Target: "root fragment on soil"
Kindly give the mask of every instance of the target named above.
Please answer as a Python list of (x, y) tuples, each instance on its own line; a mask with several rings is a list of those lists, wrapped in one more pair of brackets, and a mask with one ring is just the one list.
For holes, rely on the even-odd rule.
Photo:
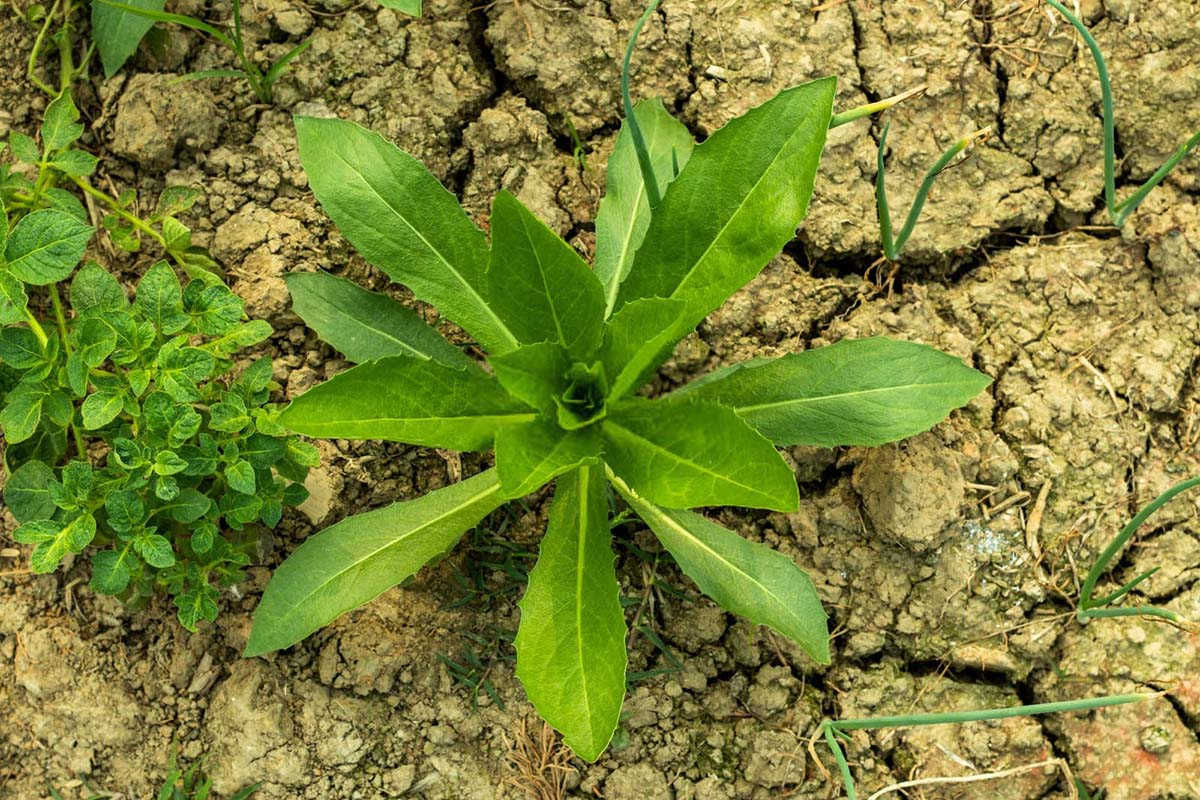
[(560, 741), (552, 728), (543, 721), (537, 734), (530, 733), (526, 718), (522, 718), (518, 724), (506, 758), (512, 774), (506, 778), (506, 783), (524, 794), (530, 800), (562, 800), (566, 795), (568, 774), (577, 770), (570, 765), (571, 753)]
[(897, 793), (910, 788), (947, 784), (962, 784), (999, 779), (1050, 767), (1056, 767), (1061, 770), (1065, 778), (1070, 800), (1079, 800), (1073, 774), (1065, 760), (1060, 758), (1054, 758), (1043, 761), (993, 772), (953, 777), (933, 777), (910, 780), (886, 786), (870, 795), (866, 800), (875, 800), (891, 793)]

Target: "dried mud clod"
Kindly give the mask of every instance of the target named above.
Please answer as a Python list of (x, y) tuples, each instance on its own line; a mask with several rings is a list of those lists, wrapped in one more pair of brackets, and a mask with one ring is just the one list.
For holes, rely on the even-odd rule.
[[(1060, 233), (1100, 210), (1099, 91), (1088, 55), (1069, 27), (1030, 2), (666, 2), (644, 31), (635, 60), (634, 95), (661, 97), (699, 137), (790, 84), (836, 73), (840, 109), (925, 84), (926, 94), (892, 111), (888, 182), (894, 208), (906, 209), (923, 173), (952, 138), (991, 125), (992, 137), (941, 177), (891, 284), (864, 279), (878, 253), (873, 188), (878, 121), (832, 130), (808, 218), (796, 242), (680, 345), (655, 387), (666, 390), (723, 364), (876, 333), (929, 343), (965, 358), (996, 379), (990, 390), (933, 432), (877, 451), (789, 449), (806, 497), (797, 514), (716, 511), (722, 522), (789, 555), (810, 571), (835, 619), (835, 665), (821, 669), (780, 637), (737, 620), (703, 598), (642, 533), (622, 531), (616, 550), (622, 591), (643, 630), (631, 635), (631, 689), (616, 742), (595, 766), (573, 761), (560, 782), (567, 797), (714, 799), (836, 797), (826, 752), (806, 745), (820, 718), (1003, 705), (1151, 688), (1167, 694), (1154, 702), (1087, 715), (856, 736), (849, 751), (865, 794), (901, 780), (1001, 770), (1064, 756), (1087, 785), (1107, 788), (1110, 800), (1199, 798), (1200, 650), (1194, 635), (1143, 621), (1107, 620), (1080, 627), (1068, 615), (1076, 575), (1135, 509), (1200, 465), (1200, 178), (1193, 157), (1131, 217), (1124, 232)], [(188, 638), (164, 603), (133, 611), (89, 592), (84, 559), (56, 576), (0, 575), (0, 795), (42, 800), (47, 782), (151, 796), (175, 738), (188, 759), (203, 754), (221, 794), (262, 779), (264, 800), (358, 797), (522, 798), (532, 791), (508, 767), (519, 720), (531, 719), (505, 637), (517, 627), (520, 587), (495, 569), (465, 605), (461, 579), (483, 555), (471, 537), (443, 562), (287, 652), (251, 663), (238, 658), (267, 572), (319, 524), (448, 483), (452, 468), (435, 452), (378, 443), (323, 442), (322, 502), (287, 517), (248, 584), (225, 595), (219, 624)], [(351, 251), (306, 190), (289, 114), (345, 117), (372, 127), (427, 163), (483, 225), (495, 191), (507, 188), (586, 253), (618, 120), (617, 59), (639, 7), (627, 1), (500, 2), (481, 10), (465, 0), (436, 0), (414, 21), (369, 2), (246, 3), (249, 45), (275, 57), (309, 34), (315, 44), (277, 84), (278, 108), (257, 107), (235, 81), (172, 84), (175, 73), (229, 66), (225, 51), (191, 32), (169, 31), (162, 48), (86, 92), (87, 145), (102, 156), (104, 179), (152, 202), (167, 184), (201, 186), (206, 196), (185, 221), (220, 260), (249, 310), (272, 321), (276, 375), (290, 397), (348, 366), (290, 313), (283, 274), (323, 268), (382, 290), (388, 281)], [(1121, 185), (1146, 177), (1200, 121), (1195, 2), (1080, 4), (1108, 56), (1116, 93)], [(1200, 510), (1193, 497), (1162, 509), (1116, 567), (1111, 586), (1160, 565), (1141, 597), (1199, 619)], [(45, 101), (22, 77), (32, 34), (4, 7), (0, 30), (0, 133), (33, 131)], [(926, 797), (1065, 798), (1065, 784), (1047, 767), (992, 784), (923, 786)], [(497, 539), (532, 553), (544, 496), (516, 509)], [(483, 660), (477, 695), (437, 655), (459, 661), (468, 646)], [(129, 275), (150, 262), (99, 251), (94, 257)], [(12, 518), (0, 511), (0, 550), (11, 547)], [(184, 0), (173, 9), (206, 16), (212, 8)], [(388, 290), (435, 321), (433, 313), (394, 286)], [(0, 573), (21, 563), (0, 554)]]

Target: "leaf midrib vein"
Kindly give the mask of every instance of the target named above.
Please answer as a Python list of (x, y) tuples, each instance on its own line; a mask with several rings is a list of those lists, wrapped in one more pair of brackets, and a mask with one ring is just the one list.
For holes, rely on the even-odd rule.
[(791, 398), (784, 400), (736, 407), (736, 411), (741, 414), (781, 407), (792, 405), (801, 405), (831, 400), (865, 396), (894, 391), (898, 391), (916, 388), (928, 388), (951, 387), (957, 385), (957, 381), (940, 381), (928, 383), (915, 383), (819, 395), (820, 396)]

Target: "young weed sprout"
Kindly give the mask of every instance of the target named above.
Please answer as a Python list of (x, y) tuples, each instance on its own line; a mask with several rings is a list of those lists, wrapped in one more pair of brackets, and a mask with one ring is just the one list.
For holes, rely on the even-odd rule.
[(1200, 131), (1196, 132), (1183, 144), (1133, 193), (1120, 202), (1115, 200), (1115, 124), (1111, 84), (1106, 64), (1097, 42), (1079, 18), (1068, 10), (1059, 0), (1045, 0), (1048, 4), (1062, 14), (1079, 33), (1088, 47), (1096, 66), (1102, 95), (1104, 165), (1104, 194), (1106, 207), (1113, 225), (1119, 228), (1150, 192), (1155, 187), (1200, 143)]
[(93, 10), (105, 7), (126, 17), (143, 17), (144, 24), (105, 26), (98, 31), (97, 39), (106, 73), (112, 76), (136, 48), (138, 43), (155, 21), (177, 24), (208, 35), (230, 49), (236, 57), (239, 67), (232, 69), (203, 70), (185, 75), (183, 79), (231, 78), (242, 79), (248, 83), (259, 102), (270, 104), (273, 99), (272, 91), (275, 82), (289, 64), (311, 45), (311, 38), (298, 44), (264, 70), (246, 52), (243, 36), (240, 0), (233, 0), (231, 28), (227, 33), (197, 18), (162, 11), (163, 2), (153, 2), (151, 7), (142, 7), (112, 0), (94, 0)]
[(723, 607), (791, 638), (819, 663), (831, 660), (826, 616), (810, 578), (790, 559), (689, 509), (725, 505), (789, 511), (799, 506), (798, 482), (776, 447), (886, 444), (927, 429), (983, 390), (991, 381), (956, 358), (920, 344), (875, 337), (727, 367), (657, 399), (637, 395), (683, 336), (766, 266), (804, 219), (832, 114), (835, 79), (823, 78), (785, 90), (697, 144), (657, 100), (631, 104), (608, 166), (607, 194), (598, 212), (596, 260), (592, 267), (507, 191), (492, 203), (490, 242), (424, 166), (374, 133), (344, 120), (297, 118), (300, 157), (318, 201), (363, 256), (468, 331), (487, 354), (489, 372), (394, 301), (326, 273), (298, 274), (289, 280), (297, 312), (328, 342), (358, 365), (295, 399), (280, 419), (291, 430), (315, 437), (390, 440), (454, 450), (495, 452), (496, 467), (427, 495), (350, 517), (309, 539), (277, 569), (256, 612), (246, 656), (287, 647), (410, 576), (500, 505), (555, 482), (547, 529), (521, 605), (516, 672), (534, 705), (580, 757), (594, 761), (605, 751), (618, 723), (627, 682), (626, 627), (610, 544), (610, 486), (655, 534), (687, 575)]

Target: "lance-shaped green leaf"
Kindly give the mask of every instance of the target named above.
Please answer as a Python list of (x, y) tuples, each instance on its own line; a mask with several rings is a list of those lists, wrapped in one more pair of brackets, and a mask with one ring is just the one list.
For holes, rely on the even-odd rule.
[(502, 355), (493, 355), (488, 359), (501, 385), (514, 397), (537, 409), (546, 410), (555, 408), (554, 400), (566, 386), (566, 376), (571, 364), (570, 356), (558, 342), (544, 342), (539, 344), (525, 345)]
[(791, 511), (798, 507), (799, 497), (794, 474), (770, 442), (739, 419), (732, 410), (714, 404), (633, 399), (612, 410), (602, 423), (604, 458), (613, 471), (650, 501), (671, 508), (730, 505)]
[(597, 461), (601, 453), (599, 431), (596, 425), (568, 431), (545, 419), (538, 419), (518, 426), (508, 426), (497, 431), (495, 444), (496, 464), (504, 495), (509, 498), (521, 497), (534, 491), (557, 476), (585, 462)]
[(365, 258), (472, 334), (490, 352), (502, 352), (517, 346), (517, 339), (490, 307), (486, 298), (487, 242), (482, 232), (472, 223), (451, 193), (417, 160), (373, 132), (349, 121), (297, 117), (295, 123), (301, 160), (317, 199), (345, 236)]
[(425, 563), (450, 549), (463, 534), (503, 502), (498, 477), (493, 469), (410, 501), (399, 502), (383, 508), (352, 516), (307, 539), (275, 572), (254, 615), (252, 631), (244, 655), (249, 657), (292, 645), (344, 613), (362, 605), (414, 574)]
[[(606, 316), (612, 312), (620, 284), (628, 275), (635, 254), (644, 239), (651, 215), (646, 189), (628, 125), (624, 123), (607, 164), (606, 193), (600, 203), (595, 220), (596, 236), (595, 272), (605, 289)], [(687, 128), (666, 110), (658, 98), (638, 102), (633, 111), (643, 135), (660, 196), (691, 157), (694, 142)]]
[(829, 346), (764, 361), (735, 365), (702, 378), (671, 395), (718, 403), (730, 407), (759, 432), (781, 446), (802, 444), (829, 447), (843, 445), (873, 446), (895, 441), (929, 429), (954, 409), (967, 403), (990, 383), (991, 378), (963, 364), (960, 359), (925, 345), (879, 337), (845, 341)]
[(21, 218), (13, 228), (6, 242), (4, 256), (11, 274), (27, 284), (40, 285), (55, 283), (68, 277), (82, 258), (93, 229), (75, 219), (72, 215), (58, 209), (43, 209), (31, 213)]
[(488, 275), (488, 295), (492, 306), (520, 341), (527, 344), (556, 340), (576, 359), (586, 358), (598, 347), (604, 315), (603, 287), (578, 253), (505, 190), (494, 197), (491, 218), (492, 245)]
[(630, 272), (618, 294), (617, 308), (643, 296), (677, 297), (688, 303), (686, 319), (691, 327), (756, 275), (793, 235), (805, 215), (832, 110), (835, 79), (825, 78), (786, 90), (727, 124), (698, 146), (655, 210)]
[(601, 355), (607, 375), (613, 376), (609, 397), (614, 401), (634, 391), (647, 381), (662, 362), (670, 355), (676, 342), (692, 329), (683, 320), (686, 305), (683, 301), (671, 298), (642, 298), (626, 305), (607, 322)]
[(682, 569), (702, 591), (725, 609), (756, 623), (766, 625), (793, 640), (817, 663), (830, 664), (827, 618), (811, 580), (791, 559), (762, 544), (752, 542), (694, 512), (666, 509), (648, 501), (615, 475), (610, 475), (613, 484), (643, 521), (647, 524)]
[(625, 690), (626, 632), (610, 542), (607, 495), (600, 466), (582, 466), (559, 478), (537, 564), (530, 574), (529, 585), (520, 604), (521, 618), (515, 644), (517, 655), (516, 673), (535, 707), (582, 759), (595, 762), (607, 746), (618, 723)]
[(490, 446), (494, 432), (500, 427), (532, 421), (536, 414), (508, 395), (496, 380), (481, 370), (462, 370), (433, 361), (399, 356), (357, 366), (319, 385), (294, 400), (281, 414), (279, 422), (297, 433), (320, 438), (381, 439), (462, 451), (484, 450)]
[[(154, 24), (152, 19), (118, 9), (95, 1), (92, 5), (92, 37), (99, 51), (106, 78), (113, 76), (136, 50), (141, 40)], [(164, 0), (124, 0), (130, 5), (161, 12), (164, 7)]]
[(461, 350), (448, 342), (413, 311), (388, 296), (363, 289), (351, 281), (323, 272), (289, 274), (286, 280), (292, 299), (293, 310), (325, 341), (341, 352), (352, 362), (362, 363), (392, 356), (405, 355), (466, 369), (474, 364)]

